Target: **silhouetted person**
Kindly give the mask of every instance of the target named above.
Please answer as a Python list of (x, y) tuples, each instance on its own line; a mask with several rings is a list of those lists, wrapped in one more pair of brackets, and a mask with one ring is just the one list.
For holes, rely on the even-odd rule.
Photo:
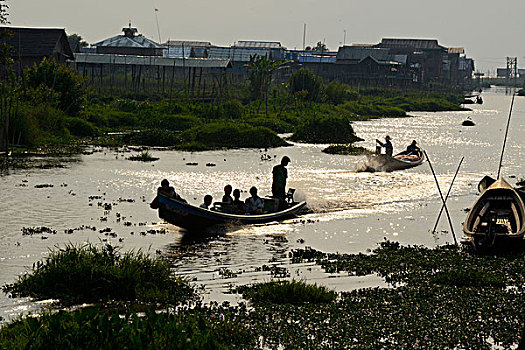
[(388, 134), (385, 138), (385, 143), (383, 143), (377, 139), (376, 140), (376, 144), (377, 142), (380, 146), (385, 148), (385, 153), (390, 156), (392, 156), (393, 152), (393, 146), (391, 142), (391, 139), (389, 135)]
[(234, 197), (233, 201), (232, 212), (235, 213), (244, 213), (245, 209), (245, 203), (240, 200), (240, 191), (239, 189), (235, 189), (233, 192), (233, 197)]
[(286, 167), (290, 161), (290, 157), (284, 156), (281, 161), (281, 163), (273, 168), (272, 172), (273, 176), (272, 189), (272, 194), (274, 198), (277, 198), (283, 202), (285, 202), (286, 198), (286, 191), (287, 171)]
[(257, 188), (255, 187), (251, 187), (250, 191), (251, 197), (247, 198), (245, 202), (246, 206), (246, 212), (250, 214), (262, 214), (262, 213), (264, 202), (257, 194)]
[(200, 208), (206, 209), (210, 209), (209, 208), (212, 203), (212, 199), (213, 200), (211, 195), (205, 195), (203, 203), (200, 206)]
[(408, 155), (418, 155), (420, 151), (420, 149), (417, 145), (417, 144), (416, 140), (413, 140), (412, 142), (407, 148), (405, 153)]

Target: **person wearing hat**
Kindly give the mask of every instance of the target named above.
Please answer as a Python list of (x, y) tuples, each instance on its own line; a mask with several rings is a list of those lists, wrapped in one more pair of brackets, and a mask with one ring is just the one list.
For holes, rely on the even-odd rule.
[(391, 140), (390, 136), (388, 134), (385, 138), (385, 143), (383, 143), (377, 139), (376, 140), (376, 141), (380, 146), (385, 148), (385, 153), (390, 156), (392, 156), (393, 152), (393, 146), (390, 140)]
[(282, 159), (280, 164), (273, 167), (272, 174), (273, 174), (272, 191), (273, 198), (278, 198), (283, 204), (286, 200), (286, 191), (287, 171), (286, 167), (289, 163), (291, 159), (287, 156), (284, 156)]

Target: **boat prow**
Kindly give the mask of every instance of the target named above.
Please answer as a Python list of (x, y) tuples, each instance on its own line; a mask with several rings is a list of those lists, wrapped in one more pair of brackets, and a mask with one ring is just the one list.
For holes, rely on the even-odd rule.
[(465, 234), (476, 247), (481, 246), (492, 246), (499, 241), (510, 241), (514, 243), (523, 243), (523, 239), (525, 232), (525, 205), (521, 196), (508, 182), (501, 178), (488, 186), (477, 199), (467, 215), (463, 228)]

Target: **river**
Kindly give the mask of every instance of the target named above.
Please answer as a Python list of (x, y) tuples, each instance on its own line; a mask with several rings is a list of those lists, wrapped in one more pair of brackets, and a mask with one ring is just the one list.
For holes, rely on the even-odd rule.
[[(326, 274), (313, 264), (290, 265), (289, 252), (294, 249), (308, 247), (327, 252), (353, 253), (370, 251), (385, 239), (412, 245), (434, 246), (454, 242), (445, 215), (435, 235), (431, 233), (441, 203), (428, 162), (414, 169), (391, 173), (369, 173), (355, 172), (364, 164), (364, 157), (329, 155), (320, 152), (326, 145), (296, 144), (292, 147), (264, 150), (237, 150), (194, 153), (170, 151), (151, 151), (161, 160), (151, 163), (133, 162), (125, 159), (131, 155), (130, 151), (99, 149), (82, 155), (62, 168), (17, 170), (0, 177), (1, 213), (0, 238), (0, 284), (12, 283), (18, 276), (47, 255), (50, 249), (68, 244), (114, 244), (124, 251), (137, 249), (168, 258), (178, 274), (189, 278), (202, 287), (203, 300), (238, 301), (239, 295), (229, 293), (230, 287), (279, 277), (289, 277), (325, 285), (339, 291), (385, 284), (376, 276), (352, 277), (341, 274)], [(493, 88), (483, 92), (484, 105), (467, 105), (473, 111), (429, 113), (409, 113), (413, 117), (356, 122), (353, 127), (358, 135), (366, 140), (361, 145), (373, 150), (376, 138), (392, 137), (395, 151), (401, 151), (415, 138), (428, 153), (445, 193), (462, 156), (465, 160), (455, 183), (448, 203), (455, 234), (460, 240), (465, 211), (476, 198), (478, 181), (485, 175), (496, 176), (513, 89)], [(269, 194), (271, 185), (271, 169), (284, 154), (290, 156), (288, 187), (297, 188), (296, 199), (307, 199), (311, 213), (285, 223), (223, 229), (198, 237), (163, 222), (149, 206), (161, 179), (167, 177), (182, 197), (195, 204), (200, 204), (204, 195), (209, 193), (218, 201), (226, 184), (246, 191), (255, 184), (261, 195)], [(521, 138), (525, 130), (525, 101), (518, 96), (515, 103), (502, 174), (514, 184), (524, 173)], [(45, 303), (35, 303), (26, 298), (12, 299), (0, 294), (0, 317), (6, 320), (38, 310)], [(23, 228), (49, 227), (52, 232), (23, 235)], [(460, 124), (469, 117), (476, 125), (466, 128)], [(273, 160), (262, 160), (264, 154)]]

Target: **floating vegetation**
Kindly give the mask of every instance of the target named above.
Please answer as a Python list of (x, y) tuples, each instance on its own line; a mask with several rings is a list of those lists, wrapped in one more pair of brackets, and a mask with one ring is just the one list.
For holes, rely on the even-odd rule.
[(119, 197), (118, 202), (123, 202), (134, 203), (135, 201), (134, 199), (130, 199), (120, 198)]
[(250, 326), (244, 323), (244, 319), (239, 317), (238, 312), (227, 307), (199, 308), (171, 313), (156, 313), (152, 307), (139, 317), (133, 310), (121, 315), (117, 311), (105, 310), (94, 307), (88, 307), (73, 312), (61, 311), (55, 313), (47, 312), (37, 318), (31, 317), (15, 320), (0, 330), (0, 349), (43, 349), (51, 346), (57, 349), (119, 349), (123, 348), (138, 349), (225, 349), (233, 348), (252, 349), (257, 347)]
[(185, 164), (188, 166), (196, 166), (199, 164), (195, 162), (189, 162)]
[(356, 155), (370, 154), (374, 153), (364, 147), (358, 146), (354, 146), (350, 144), (346, 145), (331, 145), (321, 151), (324, 152), (322, 153), (341, 155)]
[(51, 188), (55, 186), (51, 184), (50, 184), (38, 184), (33, 187), (35, 188)]
[(153, 157), (148, 151), (144, 151), (136, 155), (130, 156), (128, 159), (128, 160), (135, 161), (150, 162), (159, 160), (160, 158)]
[(195, 293), (185, 280), (174, 277), (168, 263), (157, 258), (152, 258), (140, 251), (133, 251), (121, 254), (118, 249), (108, 244), (100, 248), (89, 244), (81, 246), (77, 246), (70, 244), (62, 248), (53, 250), (45, 260), (37, 262), (33, 267), (32, 271), (20, 276), (16, 282), (2, 286), (3, 291), (10, 294), (14, 297), (31, 297), (39, 299), (57, 299), (66, 304), (106, 301), (112, 300), (163, 303), (177, 304), (195, 298)]
[(214, 163), (206, 163), (206, 166), (209, 167), (214, 167), (217, 165)]
[(37, 227), (24, 227), (20, 230), (22, 230), (22, 235), (30, 235), (47, 233), (51, 234), (55, 234), (58, 232), (57, 231), (45, 226), (41, 226)]
[(274, 281), (239, 287), (237, 291), (242, 293), (243, 296), (257, 303), (264, 303), (268, 302), (276, 304), (308, 304), (328, 303), (333, 302), (336, 298), (337, 294), (323, 286), (308, 284), (304, 281), (293, 281)]

